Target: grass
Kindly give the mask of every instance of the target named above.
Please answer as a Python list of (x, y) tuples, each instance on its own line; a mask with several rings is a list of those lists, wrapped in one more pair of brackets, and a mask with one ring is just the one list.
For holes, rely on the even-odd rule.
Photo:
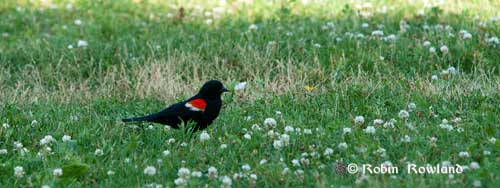
[[(225, 4), (214, 1), (56, 1), (22, 1), (7, 0), (0, 5), (0, 121), (0, 131), (0, 164), (0, 187), (181, 187), (179, 176), (185, 168), (203, 173), (201, 177), (185, 177), (188, 187), (218, 187), (224, 184), (224, 176), (229, 176), (232, 187), (493, 187), (500, 183), (499, 149), (500, 83), (499, 71), (500, 45), (493, 37), (499, 37), (498, 2), (481, 0), (462, 2), (431, 3), (384, 0), (366, 4), (355, 1), (271, 1), (229, 1)], [(223, 95), (224, 106), (220, 116), (207, 130), (210, 139), (202, 142), (198, 133), (191, 139), (184, 131), (170, 130), (158, 125), (129, 126), (118, 122), (120, 118), (148, 114), (194, 94), (203, 83), (210, 79), (219, 79), (230, 89), (243, 80), (249, 83), (247, 89)], [(400, 168), (398, 174), (352, 174), (335, 172), (338, 165), (351, 163), (379, 165), (389, 163)], [(407, 174), (406, 163), (414, 163), (420, 166), (449, 163), (469, 168), (460, 174)], [(393, 128), (373, 123), (374, 119), (397, 120)], [(289, 144), (278, 149), (272, 144), (283, 139), (281, 134), (289, 134)], [(278, 123), (273, 127), (264, 124), (265, 118), (274, 118)], [(151, 176), (143, 173), (148, 166), (154, 166), (157, 172)], [(41, 146), (42, 139), (49, 134), (56, 140)], [(217, 177), (210, 178), (209, 167), (217, 168)], [(461, 29), (471, 34), (472, 38), (463, 40)], [(409, 118), (399, 117), (400, 110), (409, 111)], [(365, 132), (370, 125), (377, 129), (373, 135)], [(15, 167), (23, 167), (24, 174), (15, 175)], [(383, 30), (384, 36), (371, 35), (374, 30)], [(87, 41), (88, 46), (78, 47), (77, 40)], [(54, 169), (62, 168), (62, 176), (54, 176)], [(365, 122), (355, 123), (356, 116), (364, 116)], [(70, 141), (62, 141), (64, 135), (72, 136)], [(447, 54), (440, 50), (444, 44), (448, 49)], [(351, 128), (351, 133), (343, 134), (344, 128)], [(436, 53), (429, 52), (430, 47), (436, 48)], [(416, 104), (415, 109), (409, 107), (410, 102)], [(16, 149), (15, 142), (23, 143)], [(428, 40), (432, 46), (423, 46)], [(243, 169), (247, 163), (251, 170)]]

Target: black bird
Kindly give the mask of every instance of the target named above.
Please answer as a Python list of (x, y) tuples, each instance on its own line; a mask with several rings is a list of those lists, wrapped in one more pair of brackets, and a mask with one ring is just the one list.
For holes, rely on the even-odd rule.
[(212, 80), (205, 83), (200, 90), (198, 94), (184, 101), (172, 105), (157, 113), (141, 117), (122, 119), (123, 122), (127, 123), (150, 122), (158, 123), (168, 125), (173, 128), (178, 129), (181, 123), (195, 122), (195, 127), (191, 130), (194, 132), (205, 129), (218, 117), (222, 103), (221, 97), (222, 93), (229, 91), (223, 85), (220, 81)]

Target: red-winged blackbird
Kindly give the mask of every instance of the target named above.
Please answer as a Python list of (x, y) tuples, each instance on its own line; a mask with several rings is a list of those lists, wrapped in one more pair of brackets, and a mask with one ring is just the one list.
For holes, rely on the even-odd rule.
[(221, 82), (216, 80), (212, 80), (205, 83), (202, 87), (199, 93), (185, 101), (174, 104), (163, 110), (157, 113), (156, 113), (142, 117), (123, 119), (121, 120), (126, 123), (149, 122), (159, 123), (161, 124), (168, 125), (173, 128), (178, 129), (180, 124), (183, 123), (194, 122), (195, 126), (193, 132), (207, 128), (218, 116), (222, 105), (221, 96), (223, 92), (228, 92)]

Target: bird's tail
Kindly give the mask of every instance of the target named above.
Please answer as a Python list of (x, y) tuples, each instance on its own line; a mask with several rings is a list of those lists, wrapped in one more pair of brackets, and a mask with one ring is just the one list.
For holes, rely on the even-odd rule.
[(145, 116), (143, 117), (127, 118), (122, 119), (123, 122), (126, 123), (134, 123), (145, 122), (150, 121), (150, 117), (149, 116)]

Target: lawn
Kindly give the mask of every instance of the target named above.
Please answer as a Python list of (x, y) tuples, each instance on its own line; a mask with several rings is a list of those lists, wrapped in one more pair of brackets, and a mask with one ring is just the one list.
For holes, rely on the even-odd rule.
[[(457, 1), (429, 1), (275, 0), (180, 1), (170, 0), (3, 0), (0, 4), (0, 137), (0, 187), (333, 187), (497, 187), (500, 183), (500, 13), (500, 2), (483, 0)], [(223, 106), (219, 117), (206, 131), (193, 134), (156, 124), (123, 124), (120, 119), (155, 112), (195, 94), (203, 83), (212, 79), (220, 80), (232, 91), (223, 95)], [(424, 168), (435, 166), (462, 169), (462, 173), (408, 173), (408, 163)], [(367, 164), (380, 167), (398, 167), (399, 173), (382, 174), (361, 168)], [(235, 90), (235, 85), (246, 81), (246, 88)], [(359, 172), (349, 171), (353, 164), (359, 165)]]

